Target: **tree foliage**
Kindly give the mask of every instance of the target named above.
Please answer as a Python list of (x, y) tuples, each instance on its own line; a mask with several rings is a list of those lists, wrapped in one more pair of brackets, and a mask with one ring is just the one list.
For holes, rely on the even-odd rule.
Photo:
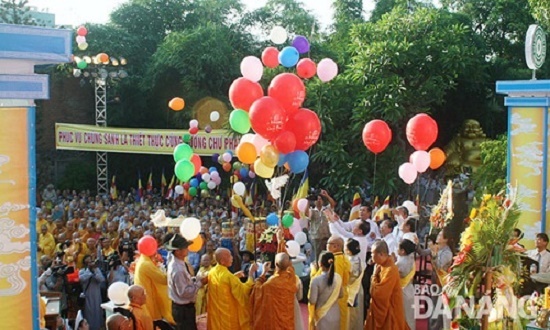
[(0, 23), (4, 23), (24, 25), (37, 25), (37, 23), (32, 17), (29, 12), (30, 8), (28, 5), (28, 0), (0, 0)]
[(497, 194), (506, 187), (507, 173), (507, 135), (500, 135), (497, 139), (488, 141), (481, 143), (481, 158), (482, 164), (477, 171), (473, 174), (472, 181), (476, 187), (482, 188), (478, 193), (485, 192), (491, 194)]

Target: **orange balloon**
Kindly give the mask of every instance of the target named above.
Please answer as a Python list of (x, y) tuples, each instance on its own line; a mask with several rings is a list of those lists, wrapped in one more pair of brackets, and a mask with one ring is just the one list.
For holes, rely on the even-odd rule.
[(225, 162), (222, 166), (222, 168), (225, 170), (223, 171), (229, 172), (232, 168), (231, 164), (227, 162)]
[(199, 235), (191, 241), (193, 242), (188, 248), (188, 250), (192, 252), (197, 252), (202, 248), (203, 242), (202, 236), (199, 233)]
[(446, 159), (446, 156), (444, 152), (439, 148), (434, 148), (429, 151), (430, 159), (430, 163), (429, 167), (434, 170), (442, 166)]
[(171, 109), (175, 111), (180, 111), (184, 108), (185, 104), (185, 102), (182, 98), (176, 97), (169, 101), (169, 104), (168, 104)]
[(252, 143), (248, 142), (244, 142), (239, 144), (236, 150), (237, 156), (239, 160), (243, 163), (248, 164), (253, 164), (257, 157), (257, 153), (256, 148)]
[(99, 53), (97, 56), (97, 58), (98, 62), (103, 63), (105, 63), (109, 61), (109, 56), (105, 53)]
[(299, 199), (297, 198), (292, 201), (292, 207), (295, 214), (299, 214), (298, 203)]
[(209, 171), (209, 169), (203, 166), (202, 165), (199, 172), (202, 174), (208, 173)]

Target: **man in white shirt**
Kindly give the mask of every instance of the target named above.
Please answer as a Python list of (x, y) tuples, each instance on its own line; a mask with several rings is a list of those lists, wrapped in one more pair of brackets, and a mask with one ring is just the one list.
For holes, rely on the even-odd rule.
[(371, 220), (372, 211), (372, 207), (369, 205), (363, 205), (360, 209), (360, 219), (353, 220), (346, 222), (339, 220), (339, 223), (342, 228), (350, 232), (360, 223), (363, 221), (367, 222), (370, 226), (370, 231), (367, 237), (368, 244), (368, 248), (367, 252), (370, 252), (370, 248), (376, 239), (381, 238), (379, 227), (375, 221)]
[(536, 235), (535, 244), (536, 248), (532, 250), (527, 251), (527, 256), (532, 259), (538, 262), (537, 273), (550, 273), (550, 253), (547, 249), (549, 238), (546, 233), (540, 233)]
[[(359, 258), (360, 258), (363, 270), (366, 266), (366, 259), (367, 253), (370, 249), (370, 245), (367, 236), (370, 232), (370, 225), (368, 222), (359, 220), (351, 232), (344, 229), (340, 222), (337, 218), (334, 213), (327, 216), (330, 222), (329, 227), (331, 234), (345, 238), (352, 238), (358, 241), (360, 246)], [(328, 213), (332, 211), (331, 210), (326, 212)]]
[(397, 242), (395, 238), (392, 233), (393, 230), (391, 221), (387, 220), (384, 220), (381, 225), (380, 228), (381, 233), (383, 238), (382, 239), (387, 243), (389, 251), (389, 254), (396, 258), (398, 246)]

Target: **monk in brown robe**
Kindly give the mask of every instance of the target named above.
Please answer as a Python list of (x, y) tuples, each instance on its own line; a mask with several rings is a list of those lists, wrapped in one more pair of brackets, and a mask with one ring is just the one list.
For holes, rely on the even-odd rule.
[(371, 296), (370, 306), (365, 323), (364, 330), (408, 330), (409, 328), (406, 322), (403, 304), (402, 290), (400, 284), (400, 278), (398, 269), (389, 253), (387, 245), (385, 241), (376, 241), (371, 248), (372, 254), (372, 259), (376, 265), (371, 281), (371, 286), (370, 290)]
[(266, 281), (266, 274), (269, 270), (270, 266), (269, 262), (264, 265), (262, 274), (256, 281), (251, 296), (250, 300), (252, 308), (252, 329), (258, 330), (263, 329), (269, 329), (294, 330), (294, 301), (297, 290), (295, 272), (289, 256), (286, 252), (285, 242), (282, 229), (277, 230), (278, 248), (278, 253), (275, 258), (275, 274)]

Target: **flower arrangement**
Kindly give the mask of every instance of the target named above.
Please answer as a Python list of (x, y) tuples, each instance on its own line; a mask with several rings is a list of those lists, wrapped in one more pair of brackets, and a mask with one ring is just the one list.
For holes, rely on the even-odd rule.
[(453, 217), (453, 200), (452, 198), (453, 184), (451, 180), (449, 180), (447, 185), (443, 192), (442, 191), (441, 197), (438, 203), (432, 210), (430, 217), (431, 228), (441, 229), (446, 226)]
[[(461, 235), (460, 250), (454, 258), (453, 263), (448, 272), (446, 284), (443, 288), (443, 295), (448, 298), (450, 308), (461, 308), (462, 313), (452, 322), (463, 330), (481, 326), (482, 329), (501, 329), (505, 327), (509, 329), (523, 329), (522, 320), (518, 317), (507, 314), (514, 309), (506, 304), (510, 303), (515, 299), (520, 283), (519, 276), (522, 270), (520, 256), (511, 239), (513, 230), (517, 226), (519, 211), (515, 206), (516, 188), (508, 186), (508, 196), (502, 192), (496, 195), (484, 195), (478, 207), (472, 208), (469, 218), (465, 220), (469, 225)], [(490, 314), (480, 320), (467, 315), (463, 312), (465, 306), (456, 306), (459, 296), (474, 301), (474, 315), (478, 315), (477, 311), (484, 306), (483, 299), (491, 299), (492, 307)]]
[(264, 232), (262, 233), (258, 242), (258, 250), (262, 253), (263, 259), (268, 260), (272, 260), (277, 251), (277, 247), (278, 243), (277, 240), (276, 233), (278, 226), (271, 226), (266, 228)]

